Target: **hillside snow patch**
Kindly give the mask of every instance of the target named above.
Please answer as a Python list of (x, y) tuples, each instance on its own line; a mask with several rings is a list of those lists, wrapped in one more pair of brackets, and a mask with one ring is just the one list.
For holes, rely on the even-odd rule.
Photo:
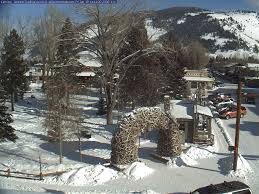
[(154, 172), (154, 170), (146, 166), (144, 163), (140, 162), (136, 162), (132, 163), (129, 167), (124, 170), (124, 173), (130, 178), (135, 178), (133, 179), (137, 180), (141, 179), (149, 175)]
[(187, 18), (183, 18), (179, 20), (178, 19), (177, 24), (180, 24), (185, 23), (186, 19)]
[(167, 33), (167, 31), (161, 28), (157, 28), (153, 26), (153, 24), (152, 20), (149, 19), (145, 21), (145, 27), (147, 31), (148, 39), (151, 41), (157, 41), (155, 40), (159, 39), (159, 37)]

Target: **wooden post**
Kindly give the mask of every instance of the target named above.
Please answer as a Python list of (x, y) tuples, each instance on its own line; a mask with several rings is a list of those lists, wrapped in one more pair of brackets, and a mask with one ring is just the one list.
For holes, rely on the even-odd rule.
[(82, 158), (81, 145), (81, 131), (79, 130), (78, 138), (79, 142), (79, 146), (78, 144), (79, 148), (80, 162), (82, 162)]
[(42, 168), (42, 164), (41, 157), (39, 154), (39, 158), (40, 170), (40, 176), (39, 174), (40, 180), (43, 180)]
[(169, 112), (170, 110), (170, 96), (166, 95), (164, 97), (164, 110), (165, 112)]
[(241, 105), (241, 95), (242, 83), (239, 79), (237, 93), (237, 110), (236, 125), (235, 142), (234, 153), (233, 170), (236, 171), (237, 169), (238, 152), (239, 143), (240, 127), (240, 121), (241, 111), (240, 113)]
[(10, 177), (10, 169), (7, 169), (7, 177)]

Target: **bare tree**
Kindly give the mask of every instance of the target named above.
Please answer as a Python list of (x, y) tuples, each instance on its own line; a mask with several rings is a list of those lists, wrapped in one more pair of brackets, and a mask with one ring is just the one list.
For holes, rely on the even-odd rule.
[[(75, 106), (72, 102), (71, 98), (67, 104), (66, 92), (69, 90), (65, 89), (66, 85), (64, 81), (65, 80), (64, 75), (60, 74), (56, 74), (47, 80), (47, 98), (48, 110), (46, 115), (45, 126), (48, 130), (49, 140), (55, 141), (59, 141), (59, 146), (60, 158), (59, 156), (60, 163), (62, 163), (63, 147), (63, 142), (64, 138), (68, 137), (77, 133), (78, 128), (80, 123), (80, 111)], [(72, 88), (69, 88), (70, 92), (75, 91), (76, 87)], [(74, 97), (71, 94), (70, 96), (70, 98)]]
[(184, 61), (189, 69), (200, 69), (205, 68), (209, 61), (208, 50), (204, 47), (203, 47), (201, 43), (197, 41), (195, 41), (193, 42), (182, 50), (182, 57)]
[(140, 56), (149, 55), (162, 49), (152, 47), (141, 50), (138, 50), (122, 58), (119, 55), (121, 48), (127, 43), (126, 38), (133, 26), (137, 26), (141, 19), (141, 15), (136, 14), (135, 11), (140, 9), (139, 1), (122, 1), (119, 5), (103, 6), (99, 5), (83, 7), (78, 8), (81, 14), (86, 15), (89, 21), (83, 32), (79, 32), (81, 37), (81, 43), (85, 45), (85, 49), (89, 51), (97, 61), (99, 61), (102, 65), (98, 73), (100, 75), (100, 79), (106, 95), (107, 113), (107, 124), (112, 124), (113, 122), (112, 112), (116, 104), (116, 98), (118, 94), (119, 86), (125, 75), (128, 69)]
[(47, 10), (46, 15), (38, 20), (34, 25), (34, 30), (35, 46), (35, 50), (37, 50), (43, 64), (43, 87), (44, 89), (45, 79), (46, 81), (46, 76), (49, 76), (51, 70), (54, 65), (56, 52), (57, 52), (56, 44), (57, 40), (57, 36), (59, 33), (62, 27), (63, 22), (65, 18), (63, 14), (56, 8), (52, 6), (49, 6)]
[(0, 21), (0, 49), (3, 43), (4, 37), (9, 33), (11, 29), (11, 25), (8, 19), (9, 18), (1, 18)]

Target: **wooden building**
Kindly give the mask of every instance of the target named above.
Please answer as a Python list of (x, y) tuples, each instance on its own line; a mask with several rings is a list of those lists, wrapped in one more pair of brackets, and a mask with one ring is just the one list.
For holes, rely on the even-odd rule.
[(207, 68), (204, 70), (185, 70), (185, 74), (184, 78), (187, 82), (187, 93), (191, 96), (197, 93), (197, 91), (198, 89), (201, 95), (202, 96), (207, 96), (207, 91), (208, 89), (212, 89), (214, 82), (215, 81), (214, 78), (209, 77)]
[(212, 132), (211, 121), (213, 117), (213, 116), (209, 107), (198, 105), (195, 104), (194, 101), (188, 100), (171, 100), (171, 113), (177, 120), (180, 125), (179, 128), (181, 132), (182, 136), (182, 143), (187, 142), (191, 143), (206, 144), (213, 144), (214, 138)]

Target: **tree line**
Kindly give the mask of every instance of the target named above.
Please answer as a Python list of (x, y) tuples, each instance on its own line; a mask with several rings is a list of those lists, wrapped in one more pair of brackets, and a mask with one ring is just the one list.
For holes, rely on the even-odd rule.
[[(137, 4), (119, 5), (127, 8), (102, 6), (98, 5), (78, 8), (81, 14), (87, 18), (87, 22), (83, 25), (76, 25), (55, 8), (49, 7), (47, 16), (33, 23), (33, 40), (29, 45), (14, 28), (4, 39), (1, 54), (1, 84), (2, 88), (0, 97), (2, 106), (0, 113), (7, 114), (6, 116), (0, 116), (0, 123), (6, 123), (0, 126), (0, 138), (7, 137), (4, 132), (12, 133), (9, 139), (14, 140), (14, 129), (8, 128), (12, 120), (4, 103), (8, 97), (11, 103), (11, 110), (14, 110), (14, 103), (18, 101), (18, 96), (22, 97), (27, 88), (28, 83), (25, 77), (28, 61), (24, 60), (25, 52), (28, 48), (33, 56), (43, 64), (43, 89), (46, 95), (48, 108), (45, 121), (45, 126), (59, 137), (61, 149), (63, 136), (67, 130), (78, 128), (81, 121), (80, 110), (74, 103), (73, 99), (78, 90), (78, 79), (76, 75), (81, 71), (82, 66), (78, 61), (77, 54), (82, 48), (92, 54), (93, 58), (102, 65), (96, 72), (96, 76), (100, 82), (100, 86), (104, 92), (106, 108), (107, 124), (113, 124), (113, 110), (118, 103), (125, 107), (129, 102), (133, 106), (155, 106), (166, 93), (175, 98), (186, 96), (186, 84), (183, 78), (185, 68), (196, 69), (205, 67), (208, 62), (206, 51), (198, 41), (186, 46), (176, 39), (173, 33), (169, 33), (156, 43), (150, 41), (145, 28), (145, 14), (136, 14)], [(62, 156), (59, 161), (62, 162)]]

